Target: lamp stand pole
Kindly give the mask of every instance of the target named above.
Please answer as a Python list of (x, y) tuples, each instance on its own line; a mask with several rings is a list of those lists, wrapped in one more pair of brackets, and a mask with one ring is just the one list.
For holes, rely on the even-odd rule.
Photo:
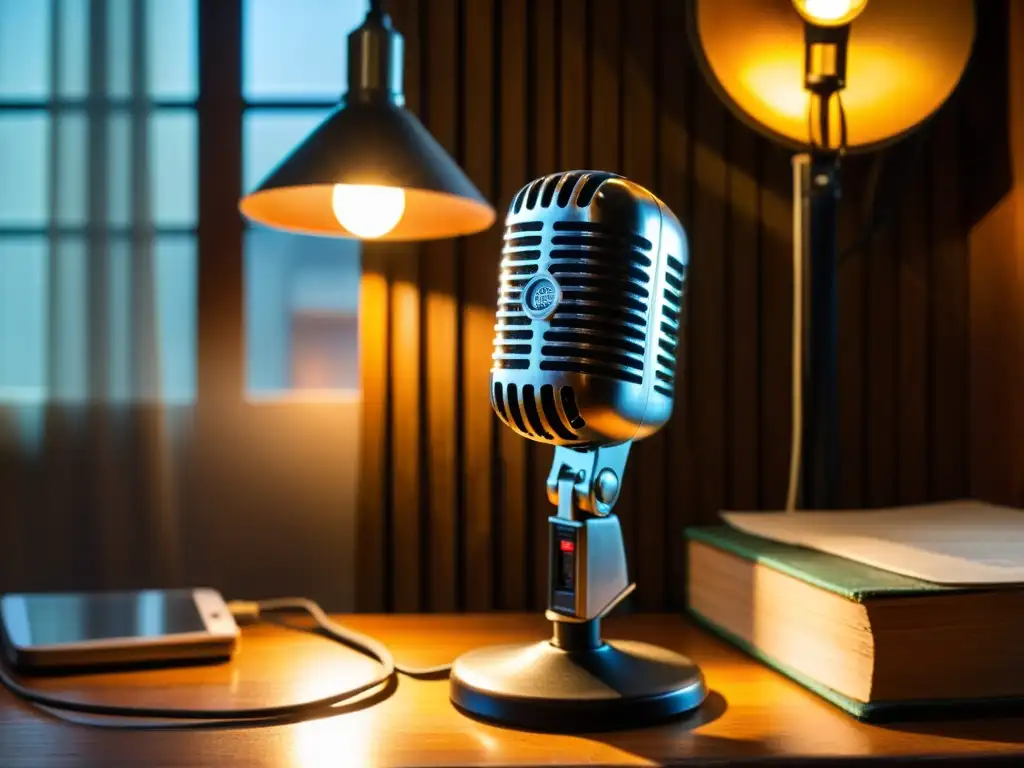
[(806, 509), (834, 509), (838, 502), (839, 466), (839, 432), (837, 350), (838, 318), (838, 252), (837, 217), (840, 194), (840, 175), (837, 153), (824, 150), (794, 156), (794, 258), (798, 259), (802, 272), (802, 295), (794, 299), (802, 302), (802, 443), (797, 506)]

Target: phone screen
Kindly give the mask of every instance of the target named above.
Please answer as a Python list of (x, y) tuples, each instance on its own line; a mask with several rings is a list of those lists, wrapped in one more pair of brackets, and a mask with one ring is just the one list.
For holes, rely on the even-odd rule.
[(32, 645), (54, 645), (91, 640), (149, 637), (204, 631), (206, 627), (190, 590), (150, 591), (67, 594), (37, 594), (24, 596), (25, 615)]

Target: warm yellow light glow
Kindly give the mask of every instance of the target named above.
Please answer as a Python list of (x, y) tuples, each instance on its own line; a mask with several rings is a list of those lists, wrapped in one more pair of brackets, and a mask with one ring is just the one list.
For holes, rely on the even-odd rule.
[[(870, 151), (904, 135), (936, 111), (955, 88), (972, 49), (975, 25), (973, 0), (788, 0), (692, 0), (700, 43), (699, 52), (731, 108), (765, 133), (795, 149), (806, 147), (808, 139), (808, 94), (804, 86), (804, 70), (807, 41), (803, 10), (859, 13), (851, 26), (845, 88), (841, 95), (848, 126), (848, 146), (851, 151)], [(838, 107), (833, 99), (833, 131), (839, 131)]]
[(826, 26), (837, 26), (849, 23), (861, 13), (867, 4), (867, 0), (793, 0), (794, 4), (801, 15), (811, 23)]
[(360, 238), (373, 239), (384, 236), (393, 230), (402, 218), (405, 208), (405, 191), (400, 188), (371, 185), (345, 185), (339, 184), (334, 186), (332, 196), (332, 209), (339, 223), (347, 230)]

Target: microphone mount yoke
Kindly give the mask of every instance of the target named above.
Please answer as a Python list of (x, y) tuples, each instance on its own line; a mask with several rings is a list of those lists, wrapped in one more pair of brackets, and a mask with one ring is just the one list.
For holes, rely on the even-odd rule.
[(484, 647), (460, 656), (453, 666), (450, 679), (451, 700), (461, 711), (483, 720), (524, 728), (561, 731), (602, 730), (651, 724), (683, 715), (698, 708), (708, 694), (702, 674), (690, 659), (673, 651), (643, 642), (601, 639), (599, 622), (636, 586), (627, 579), (625, 551), (619, 518), (611, 512), (619, 494), (631, 441), (580, 448), (558, 447), (547, 483), (548, 496), (558, 509), (549, 519), (549, 606), (545, 615), (552, 623), (552, 637), (533, 643)]
[[(557, 514), (548, 518), (549, 532), (549, 581), (547, 618), (556, 623), (572, 623), (595, 622), (594, 629), (581, 634), (587, 638), (598, 638), (596, 623), (633, 591), (636, 585), (628, 580), (625, 547), (620, 521), (612, 510), (618, 498), (631, 441), (582, 449), (557, 447), (547, 482), (548, 498), (557, 508)], [(565, 639), (579, 634), (566, 628)], [(562, 644), (556, 631), (555, 644)]]

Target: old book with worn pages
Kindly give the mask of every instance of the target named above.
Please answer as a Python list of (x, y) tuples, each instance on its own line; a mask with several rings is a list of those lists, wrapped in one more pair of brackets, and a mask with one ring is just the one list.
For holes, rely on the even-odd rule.
[(1024, 586), (1018, 584), (942, 585), (884, 570), (823, 552), (754, 536), (725, 525), (688, 529), (688, 598), (690, 611), (699, 620), (738, 646), (861, 719), (876, 720), (911, 717), (952, 708), (1016, 708), (1024, 695)]

